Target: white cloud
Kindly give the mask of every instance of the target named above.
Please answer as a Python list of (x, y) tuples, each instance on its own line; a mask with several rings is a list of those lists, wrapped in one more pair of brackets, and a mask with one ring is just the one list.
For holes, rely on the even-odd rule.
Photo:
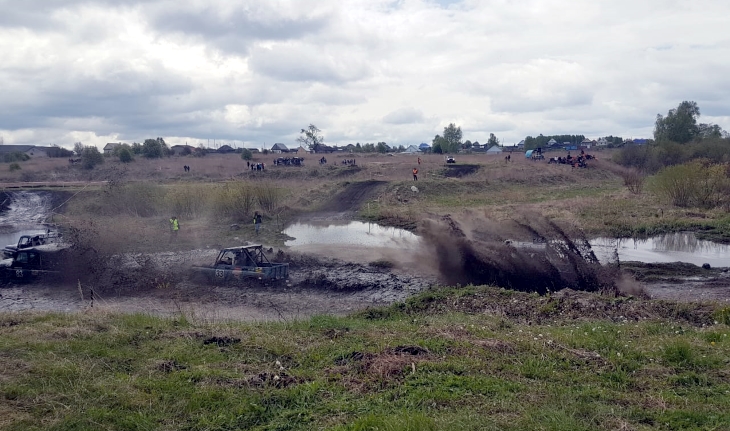
[(730, 3), (702, 0), (696, 2), (607, 0), (580, 2), (564, 0), (415, 0), (277, 1), (235, 0), (112, 0), (48, 2), (0, 0), (0, 131), (6, 143), (53, 143), (71, 146), (76, 139), (95, 143), (163, 136), (173, 141), (242, 140), (252, 144), (277, 142), (294, 143), (300, 128), (312, 123), (322, 128), (329, 143), (374, 142), (381, 140), (397, 145), (428, 141), (452, 121), (461, 126), (466, 139), (485, 141), (492, 132), (505, 142), (516, 142), (528, 135), (570, 133), (598, 135), (650, 136), (656, 113), (665, 113), (684, 99), (698, 102), (705, 122), (715, 122), (730, 130), (730, 41), (721, 30), (730, 24)]

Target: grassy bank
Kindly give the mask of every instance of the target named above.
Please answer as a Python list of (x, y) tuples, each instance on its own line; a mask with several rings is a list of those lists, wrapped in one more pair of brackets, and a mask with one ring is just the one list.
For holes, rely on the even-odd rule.
[(704, 305), (675, 304), (581, 294), (541, 297), (489, 288), (431, 291), (387, 308), (372, 309), (347, 318), (317, 317), (304, 321), (258, 324), (214, 324), (182, 315), (170, 320), (134, 315), (79, 314), (5, 314), (0, 316), (0, 354), (4, 370), (0, 376), (0, 430), (97, 430), (101, 429), (196, 430), (293, 430), (302, 429), (366, 430), (537, 429), (559, 430), (636, 429), (730, 429), (729, 312)]

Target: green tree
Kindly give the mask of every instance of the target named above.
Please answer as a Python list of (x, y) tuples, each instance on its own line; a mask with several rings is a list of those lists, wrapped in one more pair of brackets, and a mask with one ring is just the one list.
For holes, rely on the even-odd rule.
[(444, 138), (439, 135), (436, 135), (432, 143), (432, 152), (438, 154), (448, 153), (449, 146), (449, 142)]
[(386, 153), (391, 150), (390, 149), (388, 145), (384, 142), (378, 142), (376, 146), (376, 148), (377, 152), (382, 154)]
[(462, 133), (461, 128), (456, 126), (454, 123), (450, 123), (447, 127), (444, 128), (443, 138), (446, 143), (445, 147), (442, 142), (442, 150), (446, 153), (456, 153), (461, 147)]
[(699, 135), (699, 127), (697, 123), (697, 119), (700, 115), (700, 111), (696, 102), (692, 101), (682, 101), (676, 109), (670, 109), (665, 117), (658, 113), (655, 122), (654, 137), (656, 141), (671, 141), (683, 144), (691, 141)]
[(303, 146), (307, 146), (311, 152), (312, 151), (317, 152), (323, 144), (324, 138), (321, 134), (321, 130), (311, 123), (307, 129), (301, 129), (301, 136), (296, 140)]
[(253, 156), (253, 154), (249, 149), (243, 148), (241, 154), (241, 158), (244, 160), (252, 160)]
[(705, 139), (717, 139), (724, 138), (728, 137), (728, 133), (722, 129), (719, 125), (715, 124), (705, 124), (703, 123), (698, 125), (698, 134), (700, 138)]
[(74, 155), (73, 151), (63, 148), (62, 148), (55, 144), (53, 144), (48, 148), (47, 153), (48, 157), (55, 158), (67, 157), (71, 157)]
[(500, 141), (493, 133), (492, 134), (491, 132), (488, 140), (486, 144), (487, 148), (491, 148), (491, 147), (499, 145)]
[(122, 163), (129, 163), (133, 161), (133, 157), (131, 149), (127, 146), (122, 148), (118, 151), (118, 155), (119, 159)]
[(473, 144), (472, 143), (470, 140), (466, 140), (463, 144), (463, 148), (467, 149), (471, 149)]
[(74, 142), (74, 150), (73, 150), (76, 155), (80, 157), (84, 149), (84, 145), (80, 142), (76, 142), (75, 144)]
[(87, 169), (92, 169), (96, 166), (104, 162), (104, 157), (95, 146), (85, 146), (81, 152), (81, 164), (82, 168)]
[(164, 157), (168, 155), (169, 151), (163, 139), (161, 137), (156, 139), (146, 139), (142, 145), (142, 155), (147, 158), (160, 158)]

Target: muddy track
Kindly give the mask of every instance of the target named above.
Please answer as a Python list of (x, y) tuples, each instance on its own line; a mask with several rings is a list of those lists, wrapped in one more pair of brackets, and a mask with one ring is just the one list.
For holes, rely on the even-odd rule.
[(346, 188), (320, 207), (320, 212), (350, 212), (357, 211), (364, 202), (374, 197), (380, 188), (388, 183), (381, 181), (370, 180), (360, 182), (350, 183)]

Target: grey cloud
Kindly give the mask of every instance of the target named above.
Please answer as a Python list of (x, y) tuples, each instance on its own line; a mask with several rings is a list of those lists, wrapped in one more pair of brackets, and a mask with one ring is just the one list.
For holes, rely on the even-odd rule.
[(200, 7), (177, 6), (177, 1), (174, 6), (167, 3), (150, 8), (152, 14), (149, 25), (160, 34), (171, 32), (180, 34), (186, 37), (196, 37), (210, 46), (214, 46), (224, 51), (243, 55), (247, 54), (255, 41), (280, 41), (298, 39), (318, 33), (327, 26), (330, 18), (327, 14), (317, 14), (293, 17), (284, 16), (267, 2), (253, 2), (253, 6), (246, 4), (236, 7), (232, 10), (225, 10), (219, 3), (207, 4)]
[(369, 76), (372, 72), (369, 66), (346, 52), (336, 52), (330, 53), (316, 46), (310, 45), (300, 45), (284, 44), (269, 48), (258, 47), (252, 51), (249, 63), (252, 70), (258, 74), (285, 81), (309, 81), (341, 83), (363, 79)]
[(423, 112), (415, 108), (410, 107), (406, 107), (391, 112), (383, 117), (383, 122), (390, 124), (400, 124), (421, 123), (424, 121), (424, 117)]

